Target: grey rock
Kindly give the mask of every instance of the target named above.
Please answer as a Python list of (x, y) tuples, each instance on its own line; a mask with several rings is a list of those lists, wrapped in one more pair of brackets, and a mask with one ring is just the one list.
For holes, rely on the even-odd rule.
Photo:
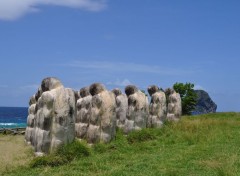
[(200, 114), (215, 113), (217, 109), (217, 106), (215, 102), (213, 102), (213, 101), (207, 92), (203, 90), (195, 90), (196, 93), (198, 98), (197, 99), (196, 108), (193, 113), (193, 114), (197, 115), (195, 114)]

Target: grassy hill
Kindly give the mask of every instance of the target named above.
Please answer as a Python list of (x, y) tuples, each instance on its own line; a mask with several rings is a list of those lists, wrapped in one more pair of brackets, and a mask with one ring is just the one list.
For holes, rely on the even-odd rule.
[[(89, 149), (90, 155), (78, 158), (67, 164), (54, 167), (46, 166), (32, 167), (28, 164), (32, 158), (26, 160), (26, 156), (22, 158), (24, 165), (18, 163), (6, 166), (0, 170), (5, 175), (20, 175), (29, 176), (36, 175), (53, 176), (66, 175), (111, 176), (123, 176), (136, 175), (140, 176), (153, 175), (167, 175), (171, 176), (202, 175), (211, 176), (240, 175), (240, 113), (218, 113), (206, 115), (183, 117), (181, 121), (177, 123), (169, 123), (160, 129), (147, 129), (137, 132), (132, 133), (128, 137), (123, 135), (120, 131), (117, 134), (116, 139), (109, 144), (100, 144), (93, 146)], [(0, 146), (0, 151), (3, 149)], [(10, 166), (14, 169), (9, 168)]]

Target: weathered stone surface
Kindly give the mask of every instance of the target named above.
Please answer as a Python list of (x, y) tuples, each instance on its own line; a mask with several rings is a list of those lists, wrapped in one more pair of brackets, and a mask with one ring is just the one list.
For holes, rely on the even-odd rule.
[(36, 103), (35, 95), (33, 95), (30, 99), (28, 111), (27, 124), (26, 130), (25, 133), (25, 141), (29, 144), (33, 144), (34, 130), (35, 113)]
[(76, 121), (75, 125), (76, 137), (82, 139), (86, 139), (87, 135), (87, 133), (89, 125), (90, 118), (91, 112), (92, 100), (92, 96), (89, 91), (89, 87), (85, 87), (80, 90), (80, 93), (81, 97), (82, 98), (78, 99), (76, 107), (77, 107), (77, 112)]
[(46, 78), (43, 80), (41, 84), (41, 88), (42, 92), (50, 91), (57, 88), (62, 87), (63, 87), (62, 83), (56, 78), (55, 78), (50, 77)]
[(87, 141), (90, 143), (104, 142), (104, 143), (108, 142), (112, 139), (114, 138), (116, 131), (116, 106), (115, 97), (113, 93), (106, 90), (106, 89), (102, 84), (98, 83), (95, 83), (90, 86), (90, 92), (92, 96), (92, 102), (90, 120), (89, 127), (87, 131)]
[(47, 78), (42, 81), (41, 86), (35, 96), (36, 103), (35, 108), (32, 107), (34, 104), (30, 106), (29, 117), (29, 122), (31, 122), (32, 116), (30, 115), (34, 114), (34, 133), (32, 142), (31, 142), (34, 147), (36, 153), (39, 155), (42, 153), (50, 153), (56, 149), (59, 145), (68, 143), (74, 141), (75, 131), (75, 95), (73, 90), (71, 89), (64, 88), (60, 81), (55, 78)]
[(179, 93), (176, 93), (174, 89), (172, 89), (168, 88), (165, 92), (167, 96), (167, 104), (168, 102), (167, 107), (168, 112), (167, 115), (167, 120), (174, 121), (178, 121), (180, 118), (182, 113), (181, 98)]
[(118, 88), (113, 89), (112, 91), (116, 97), (120, 95), (122, 95), (122, 91)]
[(41, 87), (39, 87), (37, 93), (35, 95), (35, 99), (37, 102), (40, 97), (42, 93)]
[(95, 83), (91, 85), (89, 89), (91, 95), (93, 96), (98, 94), (106, 90), (105, 86), (103, 84), (99, 83)]
[(160, 91), (159, 87), (155, 85), (152, 85), (148, 87), (148, 92), (151, 97), (154, 93), (155, 93)]
[(85, 88), (81, 88), (80, 91), (80, 97), (84, 98), (82, 97), (88, 97), (86, 96), (91, 95), (89, 91), (89, 87), (83, 87)]
[(125, 92), (127, 96), (129, 96), (133, 94), (138, 92), (139, 91), (137, 87), (134, 85), (128, 85), (127, 87), (126, 85)]
[(146, 128), (147, 124), (147, 119), (149, 114), (148, 111), (148, 99), (146, 95), (142, 92), (135, 86), (131, 85), (130, 85), (125, 88), (125, 93), (127, 94), (128, 98), (128, 104), (127, 117), (124, 128), (124, 133), (126, 133), (126, 134), (134, 130), (139, 130), (143, 128)]
[(151, 101), (149, 107), (149, 114), (148, 123), (148, 127), (161, 127), (166, 119), (167, 114), (167, 110), (166, 97), (164, 92), (160, 90), (157, 86), (153, 85), (148, 87), (148, 91), (151, 97)]
[(202, 90), (195, 90), (196, 93), (198, 98), (197, 99), (196, 107), (193, 113), (194, 114), (200, 114), (215, 113), (217, 109), (217, 106), (210, 97), (208, 93), (206, 91)]
[(126, 95), (122, 93), (120, 89), (114, 89), (111, 91), (115, 94), (116, 100), (116, 113), (117, 123), (117, 127), (121, 129), (125, 129), (124, 128), (126, 122), (128, 106), (128, 99)]
[(77, 102), (77, 101), (81, 96), (80, 97), (80, 92), (78, 91), (74, 91), (75, 98), (76, 104)]

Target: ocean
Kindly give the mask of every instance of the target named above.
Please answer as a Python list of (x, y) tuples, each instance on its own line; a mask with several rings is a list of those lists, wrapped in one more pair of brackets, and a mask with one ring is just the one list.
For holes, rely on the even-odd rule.
[(26, 127), (28, 112), (28, 108), (26, 107), (0, 107), (0, 128), (11, 128)]

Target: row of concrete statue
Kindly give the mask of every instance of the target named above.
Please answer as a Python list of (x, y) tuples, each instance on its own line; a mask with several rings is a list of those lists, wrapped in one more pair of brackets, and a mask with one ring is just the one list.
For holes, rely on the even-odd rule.
[(152, 127), (161, 127), (165, 120), (170, 120), (177, 121), (181, 116), (181, 100), (180, 95), (170, 88), (165, 91), (160, 90), (157, 86), (148, 86), (148, 92), (151, 97), (149, 104), (148, 96), (134, 85), (130, 85), (125, 88), (125, 94), (122, 93), (120, 89), (115, 89), (109, 92), (101, 83), (95, 83), (88, 87), (84, 87), (77, 92), (63, 86), (61, 82), (56, 78), (51, 77), (43, 80), (36, 94), (31, 97), (29, 105), (29, 114), (27, 120), (27, 125), (25, 137), (27, 143), (32, 145), (37, 155), (47, 154), (52, 152), (60, 145), (70, 143), (76, 138), (83, 139), (91, 144), (101, 142), (106, 143), (114, 139), (116, 132), (116, 128), (121, 128), (125, 134), (135, 130), (139, 130), (143, 128)]

